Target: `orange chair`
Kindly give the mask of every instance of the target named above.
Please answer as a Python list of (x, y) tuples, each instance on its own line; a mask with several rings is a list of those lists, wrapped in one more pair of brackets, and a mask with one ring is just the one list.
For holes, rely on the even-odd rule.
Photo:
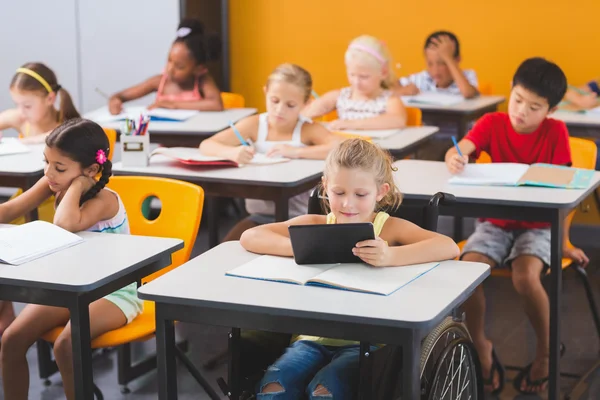
[(479, 85), (478, 90), (481, 95), (491, 95), (493, 94), (492, 87), (491, 83), (487, 82), (480, 82)]
[[(111, 178), (108, 187), (119, 193), (126, 208), (132, 234), (149, 236), (179, 238), (184, 241), (184, 248), (172, 254), (172, 265), (143, 279), (141, 283), (145, 283), (188, 261), (195, 243), (202, 216), (204, 193), (202, 187), (184, 182), (165, 178), (124, 176)], [(155, 356), (136, 365), (131, 365), (131, 342), (142, 342), (152, 339), (155, 333), (155, 306), (153, 302), (144, 301), (144, 311), (128, 325), (106, 333), (94, 339), (91, 344), (93, 349), (118, 347), (119, 382), (124, 393), (128, 391), (127, 384), (142, 375), (154, 369), (156, 365)], [(44, 335), (43, 340), (38, 341), (38, 358), (40, 377), (49, 383), (48, 378), (58, 370), (51, 358), (49, 343), (53, 343), (62, 331), (61, 327), (52, 330)], [(153, 220), (146, 219), (142, 212), (142, 205), (146, 198), (156, 196), (161, 202), (162, 207), (159, 216)]]
[(419, 108), (413, 107), (405, 107), (407, 115), (406, 124), (408, 126), (421, 126), (422, 124), (422, 112)]
[[(597, 153), (597, 148), (594, 142), (586, 139), (571, 137), (569, 141), (571, 152), (573, 168), (595, 169)], [(600, 318), (589, 279), (586, 270), (574, 260), (567, 258), (562, 258), (562, 269), (572, 268), (582, 280), (592, 315), (597, 331), (598, 336), (600, 336)], [(499, 267), (491, 270), (491, 276), (511, 277), (511, 269)], [(477, 161), (477, 163), (487, 163), (491, 162), (490, 156), (483, 151)], [(570, 228), (576, 210), (572, 210), (565, 220), (565, 224)], [(564, 238), (569, 248), (573, 247), (568, 236)], [(457, 244), (462, 251), (464, 246), (467, 241), (463, 241)], [(550, 270), (546, 272), (549, 274)]]
[[(44, 221), (52, 223), (54, 218), (54, 211), (55, 200), (54, 195), (41, 204), (38, 208), (38, 219)], [(114, 149), (117, 137), (117, 133), (116, 130), (108, 128), (103, 128), (108, 139), (109, 143), (109, 154), (108, 158), (112, 161), (112, 158), (114, 153)], [(11, 224), (19, 225), (24, 224), (26, 220), (24, 216), (22, 216), (12, 221)], [(11, 200), (23, 193), (23, 189), (18, 189), (9, 200)]]
[(227, 92), (221, 92), (221, 98), (223, 103), (224, 109), (241, 108), (245, 108), (245, 100), (243, 96), (239, 94)]

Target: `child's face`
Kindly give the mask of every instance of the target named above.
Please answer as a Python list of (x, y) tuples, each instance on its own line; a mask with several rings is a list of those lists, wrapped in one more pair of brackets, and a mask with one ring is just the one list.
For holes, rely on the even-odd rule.
[(196, 64), (196, 63), (185, 44), (177, 42), (172, 45), (169, 55), (166, 70), (170, 80), (179, 84), (183, 84), (188, 82), (193, 78), (201, 75), (206, 72), (206, 67)]
[(35, 124), (41, 121), (48, 116), (49, 111), (53, 106), (55, 96), (53, 93), (45, 95), (34, 91), (23, 91), (16, 89), (10, 89), (10, 94), (23, 119), (30, 123)]
[(363, 63), (360, 63), (355, 60), (351, 60), (347, 62), (347, 72), (348, 80), (352, 88), (353, 92), (366, 96), (369, 96), (375, 93), (381, 86), (381, 82), (385, 78), (381, 68), (375, 68), (371, 65), (367, 65)]
[(44, 160), (46, 164), (44, 170), (44, 174), (48, 181), (50, 189), (55, 193), (64, 192), (69, 188), (74, 179), (83, 175), (93, 178), (96, 174), (98, 169), (96, 163), (90, 167), (83, 169), (80, 163), (73, 160), (58, 149), (46, 146), (44, 150)]
[(300, 112), (305, 103), (305, 91), (297, 85), (282, 81), (273, 81), (265, 89), (266, 103), (269, 125), (273, 126), (295, 124), (298, 120)]
[(547, 115), (557, 108), (550, 110), (548, 100), (519, 85), (515, 85), (512, 90), (509, 101), (508, 112), (511, 123), (515, 131), (519, 133), (530, 133), (536, 130)]
[(372, 222), (372, 216), (376, 206), (377, 202), (381, 200), (390, 189), (388, 183), (378, 186), (375, 180), (372, 172), (359, 169), (349, 169), (343, 167), (333, 171), (327, 178), (323, 178), (323, 182), (325, 187), (331, 210), (334, 214), (338, 223), (345, 223)]
[(433, 48), (427, 47), (424, 52), (427, 65), (427, 71), (434, 81), (437, 87), (442, 88), (447, 88), (452, 84), (453, 80), (452, 76), (447, 65), (440, 56), (438, 51)]

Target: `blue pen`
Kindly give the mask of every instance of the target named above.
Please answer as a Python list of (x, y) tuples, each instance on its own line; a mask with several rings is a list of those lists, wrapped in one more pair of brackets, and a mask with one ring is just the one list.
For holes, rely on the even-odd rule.
[(243, 137), (239, 131), (230, 120), (229, 124), (232, 129), (243, 146), (249, 146), (249, 144), (245, 141)]
[(463, 157), (463, 155), (459, 147), (455, 136), (452, 136), (452, 140), (457, 151), (460, 157)]

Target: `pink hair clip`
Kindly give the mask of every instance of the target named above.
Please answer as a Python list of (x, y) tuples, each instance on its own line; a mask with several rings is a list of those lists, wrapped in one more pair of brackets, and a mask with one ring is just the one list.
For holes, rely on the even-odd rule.
[(103, 152), (105, 151), (101, 149), (97, 151), (96, 156), (96, 160), (99, 165), (103, 165), (107, 160), (107, 157), (105, 152)]

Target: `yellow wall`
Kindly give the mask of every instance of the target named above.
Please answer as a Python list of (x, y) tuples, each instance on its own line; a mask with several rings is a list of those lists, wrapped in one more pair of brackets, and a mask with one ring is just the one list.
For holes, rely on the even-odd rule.
[(370, 34), (386, 41), (394, 57), (394, 62), (402, 65), (397, 75), (407, 74), (424, 69), (422, 47), (427, 34), (438, 29), (450, 30), (457, 34), (461, 43), (462, 68), (475, 68), (481, 81), (491, 82), (495, 93), (508, 95), (512, 75), (522, 60), (532, 56), (543, 56), (556, 62), (563, 68), (571, 84), (581, 84), (590, 78), (600, 76), (599, 26), (596, 22), (600, 11), (600, 0), (565, 1), (561, 0), (428, 0), (230, 0), (231, 70), (232, 90), (245, 96), (247, 105), (264, 109), (264, 97), (261, 89), (270, 71), (280, 63), (289, 62), (300, 64), (312, 73), (315, 90), (320, 93), (347, 85), (343, 57), (346, 48), (351, 39), (362, 34)]

